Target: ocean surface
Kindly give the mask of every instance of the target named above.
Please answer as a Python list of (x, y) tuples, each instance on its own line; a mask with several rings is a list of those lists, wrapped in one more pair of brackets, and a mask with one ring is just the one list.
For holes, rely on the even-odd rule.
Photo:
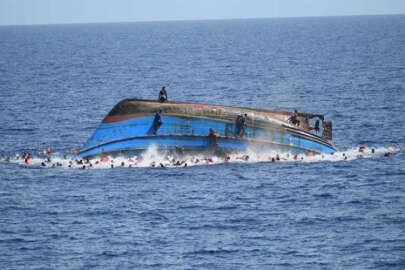
[[(0, 269), (405, 269), (405, 16), (370, 16), (139, 23), (21, 26), (0, 26), (0, 202)], [(122, 99), (135, 97), (155, 99), (164, 84), (170, 100), (174, 100), (320, 113), (333, 122), (333, 142), (339, 152), (332, 156), (270, 162), (265, 158), (252, 158), (247, 162), (234, 159), (227, 163), (221, 161), (184, 168), (155, 168), (151, 166), (80, 169), (67, 167), (71, 147), (81, 148), (111, 107)], [(47, 146), (52, 148), (52, 158), (63, 164), (54, 168), (38, 165)], [(33, 165), (23, 164), (16, 156), (28, 151), (36, 158)], [(362, 143), (366, 146), (366, 153), (357, 152)], [(148, 155), (148, 163), (157, 157)]]

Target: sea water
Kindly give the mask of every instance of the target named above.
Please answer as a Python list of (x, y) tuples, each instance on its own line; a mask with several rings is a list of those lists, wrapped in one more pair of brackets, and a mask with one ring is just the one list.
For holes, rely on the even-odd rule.
[[(0, 26), (0, 151), (3, 156), (0, 161), (0, 269), (329, 269), (333, 268), (376, 269), (403, 269), (405, 265), (405, 144), (404, 135), (405, 117), (405, 16), (354, 16), (348, 17), (270, 19), (177, 22), (19, 26)], [(172, 165), (168, 156), (151, 148), (140, 157), (112, 157), (106, 162), (93, 160), (91, 166), (74, 162), (70, 149), (81, 147), (113, 105), (123, 98), (156, 98), (163, 84), (168, 91), (169, 99), (194, 102), (320, 113), (333, 122), (333, 142), (338, 151), (335, 155), (296, 156), (276, 152), (259, 155), (249, 152), (232, 155), (229, 161), (214, 157), (190, 156), (179, 166)], [(31, 152), (34, 164), (28, 165), (18, 157), (24, 152)], [(49, 146), (52, 150), (49, 163), (43, 149)], [(359, 145), (365, 145), (365, 152), (359, 152)], [(280, 159), (272, 162), (278, 154)]]

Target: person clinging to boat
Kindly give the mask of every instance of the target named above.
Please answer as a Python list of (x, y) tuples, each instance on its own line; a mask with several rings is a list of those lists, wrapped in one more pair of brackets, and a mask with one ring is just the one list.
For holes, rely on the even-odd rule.
[(156, 135), (157, 133), (157, 131), (162, 124), (161, 116), (161, 112), (163, 111), (160, 110), (156, 112), (154, 117), (153, 124), (153, 134)]
[(166, 86), (163, 86), (159, 93), (158, 101), (160, 102), (164, 102), (167, 101), (168, 97), (167, 99), (167, 93), (165, 87)]
[(300, 121), (297, 119), (298, 115), (298, 111), (295, 109), (291, 115), (288, 119), (288, 121), (294, 125), (298, 126), (300, 125)]
[(245, 127), (247, 119), (248, 118), (246, 113), (243, 115), (238, 115), (236, 119), (235, 126), (235, 136), (243, 137), (245, 132)]
[(209, 136), (208, 134), (209, 140), (209, 146), (212, 148), (214, 148), (218, 146), (217, 141), (217, 137), (219, 137), (219, 134), (215, 132), (211, 127), (209, 130)]

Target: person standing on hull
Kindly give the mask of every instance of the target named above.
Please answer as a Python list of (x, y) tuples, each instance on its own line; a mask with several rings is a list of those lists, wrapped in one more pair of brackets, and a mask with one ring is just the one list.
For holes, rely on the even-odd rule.
[(160, 110), (156, 112), (154, 117), (153, 124), (153, 135), (156, 135), (157, 133), (157, 131), (162, 124), (161, 116), (161, 112), (163, 111)]
[(167, 96), (167, 92), (166, 91), (165, 86), (163, 86), (159, 93), (158, 101), (160, 102), (164, 102), (168, 100)]

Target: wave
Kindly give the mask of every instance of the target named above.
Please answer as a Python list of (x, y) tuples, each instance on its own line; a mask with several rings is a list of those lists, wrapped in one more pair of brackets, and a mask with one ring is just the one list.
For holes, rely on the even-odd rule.
[(332, 162), (351, 161), (366, 158), (378, 158), (390, 156), (405, 150), (405, 148), (397, 145), (393, 145), (386, 147), (359, 146), (353, 147), (330, 154), (319, 154), (315, 155), (297, 154), (289, 152), (280, 152), (274, 151), (257, 153), (249, 149), (245, 151), (230, 154), (224, 157), (214, 156), (207, 156), (207, 154), (185, 155), (180, 157), (162, 152), (158, 151), (157, 147), (152, 145), (145, 151), (137, 155), (129, 156), (104, 156), (99, 158), (85, 159), (78, 159), (73, 155), (68, 155), (63, 153), (59, 153), (30, 155), (29, 161), (20, 154), (16, 154), (8, 155), (3, 153), (0, 158), (0, 162), (20, 165), (25, 167), (42, 168), (83, 169), (101, 169), (149, 167), (154, 168), (176, 168), (194, 166), (202, 166), (215, 165), (229, 163), (247, 163), (270, 162), (302, 162), (306, 163), (321, 162)]

